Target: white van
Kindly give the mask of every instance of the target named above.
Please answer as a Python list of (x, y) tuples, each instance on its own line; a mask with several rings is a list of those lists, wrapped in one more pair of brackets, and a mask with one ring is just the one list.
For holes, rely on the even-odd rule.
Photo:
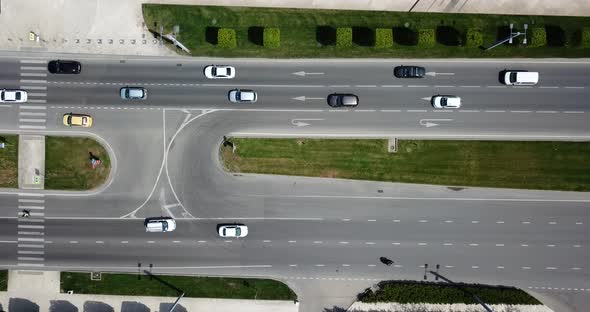
[(506, 70), (503, 74), (503, 81), (505, 85), (523, 86), (536, 85), (539, 80), (539, 72), (518, 71), (514, 71)]
[(170, 217), (155, 217), (153, 218), (146, 218), (144, 223), (146, 232), (170, 232), (175, 230), (176, 226), (175, 220)]

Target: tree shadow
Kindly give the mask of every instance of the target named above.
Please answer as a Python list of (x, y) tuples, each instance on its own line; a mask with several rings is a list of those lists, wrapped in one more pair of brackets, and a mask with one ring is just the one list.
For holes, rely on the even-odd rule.
[(35, 312), (39, 312), (39, 306), (35, 303), (27, 299), (19, 298), (10, 298), (9, 302), (8, 311), (20, 311)]
[(394, 27), (393, 30), (393, 36), (394, 42), (400, 45), (411, 46), (417, 45), (418, 41), (418, 37), (417, 33), (413, 30), (409, 28), (405, 27)]
[(459, 46), (463, 44), (463, 36), (458, 30), (453, 27), (449, 26), (438, 26), (436, 29), (436, 38), (437, 42), (447, 46)]
[(93, 301), (86, 301), (85, 303), (84, 301), (83, 311), (86, 312), (114, 312), (114, 308), (108, 304), (104, 303), (105, 302)]
[(347, 310), (347, 309), (336, 306), (331, 307), (333, 308), (325, 308), (324, 307), (323, 312), (346, 312)]
[(375, 34), (374, 30), (366, 27), (352, 27), (352, 32), (353, 42), (361, 46), (374, 46), (375, 42)]
[(328, 26), (319, 26), (317, 27), (316, 28), (316, 41), (323, 45), (335, 45), (336, 43), (336, 30), (334, 27)]
[(123, 301), (121, 305), (121, 312), (150, 312), (150, 309), (144, 304), (140, 302), (130, 301)]
[(565, 32), (560, 26), (554, 25), (547, 25), (545, 26), (547, 41), (547, 46), (561, 47), (565, 46), (567, 42), (567, 37)]
[(218, 44), (218, 32), (220, 28), (218, 27), (206, 27), (205, 34), (205, 38), (207, 42), (211, 44), (216, 45)]
[(51, 300), (50, 302), (50, 306), (49, 311), (52, 312), (78, 312), (78, 308), (70, 302), (66, 300)]
[(264, 27), (257, 26), (253, 26), (248, 28), (248, 40), (252, 43), (256, 45), (263, 46), (263, 39)]

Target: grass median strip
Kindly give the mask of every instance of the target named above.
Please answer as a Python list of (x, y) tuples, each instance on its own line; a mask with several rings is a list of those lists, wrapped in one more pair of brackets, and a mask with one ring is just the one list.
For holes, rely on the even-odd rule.
[(185, 292), (185, 297), (206, 298), (245, 299), (272, 300), (296, 300), (296, 294), (285, 284), (274, 280), (266, 279), (233, 278), (217, 277), (200, 277), (159, 275), (153, 279), (144, 275), (139, 280), (137, 275), (131, 274), (102, 274), (102, 279), (98, 281), (90, 280), (90, 273), (61, 272), (61, 291), (65, 292), (72, 289), (74, 293), (83, 294), (124, 295), (135, 296), (164, 296), (177, 297), (180, 293), (156, 279), (158, 278)]
[[(207, 6), (195, 6), (143, 4), (142, 8), (146, 26), (154, 33), (158, 33), (163, 25), (165, 34), (171, 32), (174, 25), (180, 25), (178, 39), (196, 56), (295, 58), (348, 57), (404, 57), (417, 58), (438, 57), (587, 57), (590, 53), (590, 48), (582, 46), (581, 28), (590, 26), (590, 17), (495, 15), (472, 14), (418, 13), (374, 11), (301, 9)], [(509, 36), (511, 23), (515, 25), (515, 31), (523, 31), (524, 23), (529, 25), (528, 37), (529, 45), (502, 45), (485, 52), (480, 46), (490, 46), (496, 42)], [(276, 38), (273, 45), (264, 46), (264, 27), (280, 31), (280, 39)], [(223, 48), (217, 37), (219, 29), (232, 33), (230, 48)], [(546, 42), (537, 47), (532, 28), (546, 34)], [(345, 29), (346, 43), (339, 46), (338, 28)], [(467, 39), (475, 37), (469, 33), (477, 29), (475, 44)], [(378, 34), (389, 33), (384, 43)], [(523, 36), (514, 39), (517, 44)]]
[(18, 188), (18, 135), (5, 135), (1, 134), (0, 137), (0, 144), (4, 143), (4, 148), (0, 148), (0, 188)]
[(230, 140), (236, 147), (235, 154), (230, 147), (222, 147), (221, 152), (225, 167), (233, 172), (291, 175), (382, 181), (446, 185), (496, 187), (553, 190), (590, 191), (590, 144), (582, 142), (546, 142), (406, 140), (398, 141), (398, 152), (388, 153), (388, 141), (380, 139), (275, 139), (232, 138)]
[[(66, 137), (48, 136), (46, 139), (45, 188), (57, 190), (89, 190), (97, 187), (104, 183), (108, 177), (111, 168), (109, 156), (104, 147), (94, 140), (89, 138), (75, 137)], [(93, 168), (92, 161), (92, 157), (96, 161), (100, 160), (100, 164)]]

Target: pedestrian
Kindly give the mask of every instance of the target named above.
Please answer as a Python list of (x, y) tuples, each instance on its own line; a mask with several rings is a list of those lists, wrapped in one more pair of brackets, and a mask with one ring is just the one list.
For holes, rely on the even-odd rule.
[(26, 218), (28, 218), (30, 215), (30, 211), (28, 210), (23, 210), (22, 216)]

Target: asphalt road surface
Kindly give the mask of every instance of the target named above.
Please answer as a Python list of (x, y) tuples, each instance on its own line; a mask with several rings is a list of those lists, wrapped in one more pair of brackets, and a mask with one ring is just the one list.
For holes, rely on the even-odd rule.
[[(586, 141), (590, 136), (588, 109), (590, 62), (565, 60), (306, 60), (289, 61), (122, 58), (76, 58), (84, 64), (81, 75), (50, 75), (44, 68), (51, 57), (6, 54), (0, 57), (0, 87), (27, 89), (30, 100), (27, 104), (0, 105), (0, 130), (4, 133), (41, 133), (51, 135), (90, 135), (102, 141), (113, 154), (114, 173), (103, 188), (86, 192), (45, 191), (36, 193), (0, 189), (0, 266), (9, 267), (60, 269), (95, 269), (136, 272), (139, 266), (153, 265), (154, 272), (269, 276), (286, 280), (297, 289), (320, 280), (376, 282), (385, 279), (423, 279), (426, 264), (453, 280), (518, 286), (552, 296), (566, 294), (572, 309), (582, 311), (584, 301), (572, 297), (588, 298), (590, 292), (588, 238), (590, 195), (583, 193), (449, 187), (259, 175), (232, 175), (222, 170), (217, 152), (223, 136), (298, 136), (565, 140)], [(540, 83), (533, 87), (506, 87), (498, 82), (498, 72), (506, 68), (540, 71)], [(145, 233), (142, 223), (144, 217), (170, 214), (179, 220), (176, 232), (161, 234)], [(217, 223), (240, 222), (250, 226), (250, 235), (242, 239), (221, 239), (215, 233)], [(206, 80), (201, 71), (206, 64), (229, 64), (237, 67), (235, 80)], [(326, 95), (335, 92), (355, 93), (361, 102), (355, 110), (328, 107)], [(434, 110), (428, 100), (434, 94), (451, 94), (463, 97), (463, 108), (455, 110)], [(402, 64), (426, 66), (429, 76), (419, 80), (393, 78), (392, 68)], [(92, 114), (94, 127), (82, 130), (62, 126), (61, 115), (70, 112)], [(235, 87), (257, 90), (260, 100), (253, 104), (230, 104), (226, 93)], [(122, 101), (118, 94), (121, 86), (147, 87), (149, 97), (144, 101)], [(303, 292), (302, 309), (313, 312), (330, 304)], [(34, 206), (30, 220), (16, 219), (21, 206)], [(378, 262), (381, 255), (396, 261), (389, 268)]]

